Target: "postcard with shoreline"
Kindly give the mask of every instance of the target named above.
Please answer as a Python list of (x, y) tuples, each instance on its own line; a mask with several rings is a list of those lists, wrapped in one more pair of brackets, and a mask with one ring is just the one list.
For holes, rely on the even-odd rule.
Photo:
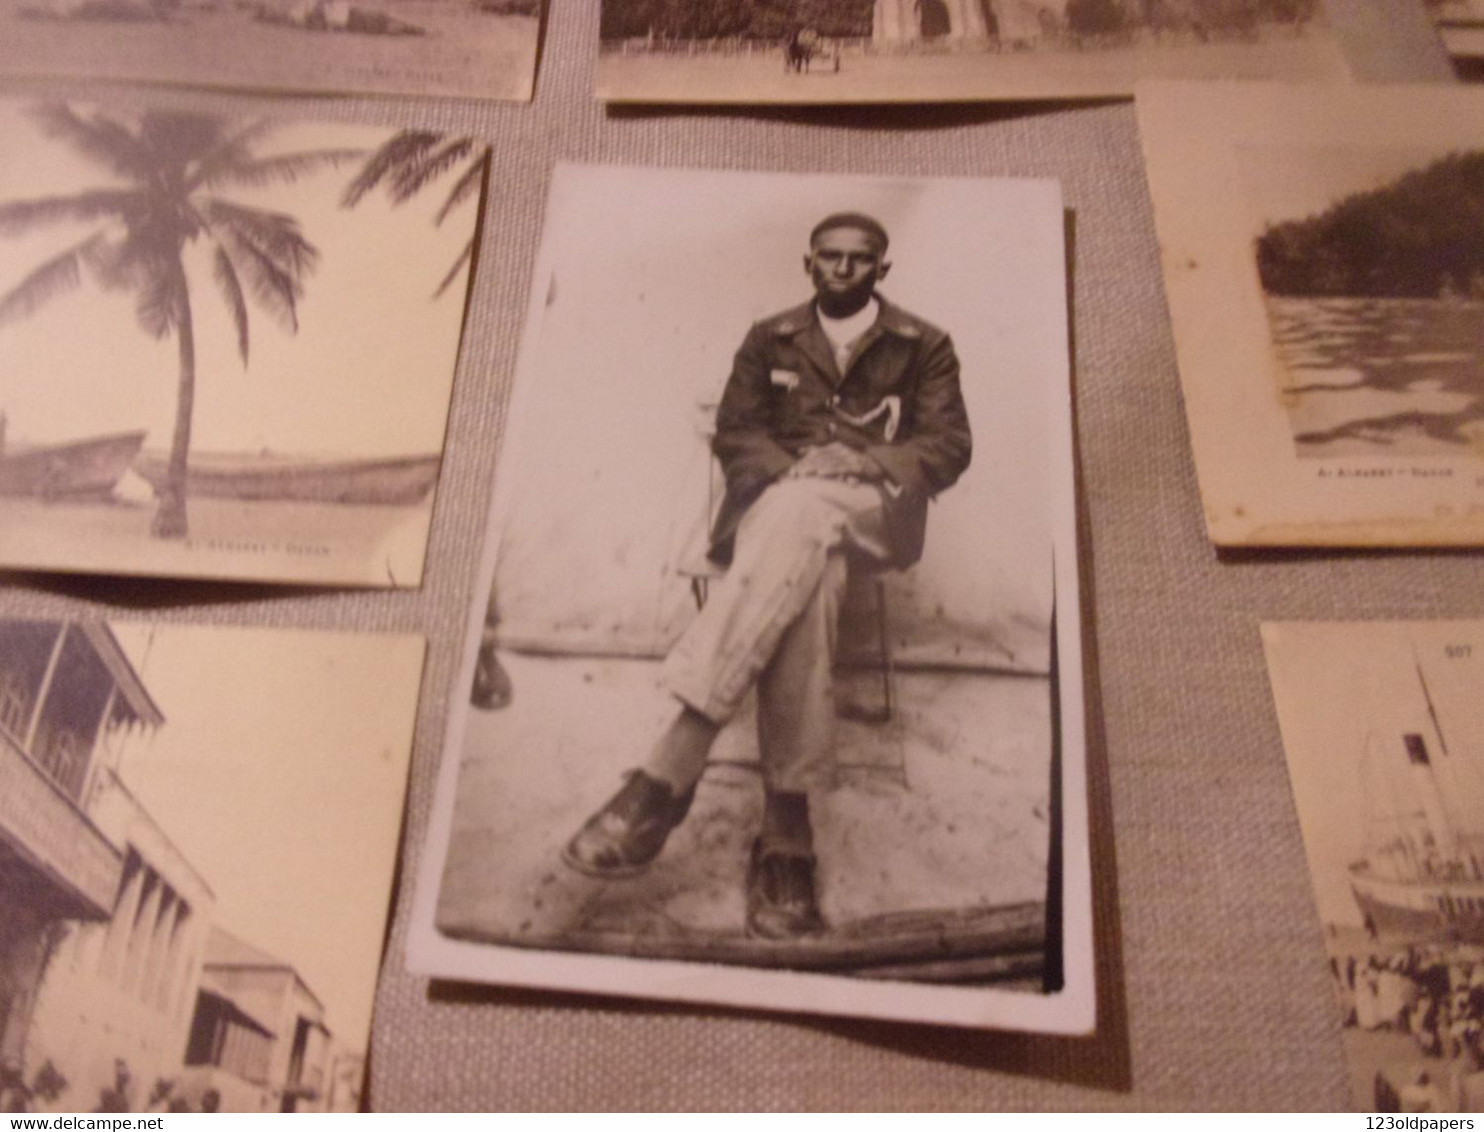
[(457, 97), (472, 99), (528, 101), (532, 95), (539, 28), (540, 0), (190, 0), (0, 0), (0, 75), (96, 78), (273, 92)]
[[(553, 183), (486, 548), (419, 886), (407, 963), (416, 972), (466, 980), (749, 1007), (1064, 1033), (1088, 1033), (1095, 1022), (1071, 466), (1063, 213), (1056, 183), (736, 173), (561, 165)], [(714, 659), (746, 652), (748, 663), (699, 692)], [(854, 321), (837, 351), (826, 341), (824, 311)]]
[(1446, 546), (1484, 543), (1484, 234), (1468, 219), (1484, 206), (1484, 91), (1439, 85), (1335, 90), (1256, 84), (1150, 84), (1140, 87), (1137, 103), (1182, 384), (1209, 536), (1222, 546)]
[(943, 0), (862, 0), (794, 8), (758, 0), (724, 6), (687, 0), (660, 8), (643, 0), (602, 0), (600, 39), (595, 74), (596, 95), (608, 102), (753, 103), (842, 103), (931, 102), (1128, 96), (1137, 81), (1152, 78), (1348, 82), (1348, 68), (1318, 0)]
[(416, 587), (422, 578), (488, 152), (483, 142), (431, 133), (146, 109), (133, 112), (79, 105), (0, 102), (0, 459), (0, 566), (63, 571), (385, 587)]
[(0, 919), (0, 1112), (356, 1112), (362, 1107), (373, 1004), (390, 898), (425, 646), (413, 635), (234, 628), (101, 620), (36, 620), (0, 617)]
[(1357, 1110), (1376, 1112), (1478, 1112), (1484, 1109), (1484, 706), (1484, 620), (1424, 622), (1263, 623), (1262, 632), (1272, 689), (1311, 872)]

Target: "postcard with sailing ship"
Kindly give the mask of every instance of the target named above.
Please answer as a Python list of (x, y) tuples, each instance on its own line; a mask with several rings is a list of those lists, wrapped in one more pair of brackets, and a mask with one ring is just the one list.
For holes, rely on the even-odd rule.
[(1138, 79), (1157, 77), (1346, 81), (1349, 72), (1318, 0), (816, 0), (804, 3), (751, 0), (722, 4), (684, 0), (661, 5), (644, 0), (602, 0), (600, 40), (595, 76), (597, 97), (614, 102), (759, 103), (858, 103), (1065, 98), (1129, 95)]
[(1220, 545), (1473, 545), (1484, 541), (1484, 230), (1473, 220), (1484, 206), (1484, 91), (1445, 86), (1333, 89), (1245, 85), (1149, 84), (1137, 99), (1187, 414), (1210, 538)]
[(445, 977), (754, 1007), (1059, 1032), (1088, 1032), (1094, 1017), (1070, 438), (1063, 212), (1054, 182), (810, 176), (562, 166), (554, 179), (487, 546), (419, 889), (409, 967)]
[(0, 114), (0, 442), (0, 565), (54, 570), (393, 587), (419, 584), (438, 477), (487, 150), (472, 140), (433, 133), (227, 117), (189, 111), (2, 102)]
[(0, 618), (0, 1112), (356, 1112), (362, 1107), (373, 1001), (393, 876), (424, 649), (415, 635)]
[(1384, 1112), (1484, 1111), (1484, 620), (1444, 622), (1265, 623), (1261, 634), (1325, 941), (1357, 1109)]
[(408, 95), (527, 101), (532, 93), (538, 40), (539, 0), (107, 0), (0, 0), (0, 74), (114, 79), (279, 92)]

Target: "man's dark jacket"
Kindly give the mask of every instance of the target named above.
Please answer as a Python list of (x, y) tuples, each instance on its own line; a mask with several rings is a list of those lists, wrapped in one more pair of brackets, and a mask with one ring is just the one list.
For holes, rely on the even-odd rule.
[(754, 324), (739, 350), (718, 410), (713, 448), (725, 474), (726, 492), (711, 534), (711, 558), (723, 564), (730, 560), (735, 532), (747, 508), (809, 448), (839, 441), (867, 455), (885, 472), (885, 510), (892, 565), (903, 569), (921, 558), (929, 499), (956, 481), (971, 460), (971, 433), (959, 383), (959, 364), (947, 333), (878, 297), (881, 304), (878, 320), (857, 340), (843, 375), (837, 369), (832, 346), (820, 326), (812, 302)]

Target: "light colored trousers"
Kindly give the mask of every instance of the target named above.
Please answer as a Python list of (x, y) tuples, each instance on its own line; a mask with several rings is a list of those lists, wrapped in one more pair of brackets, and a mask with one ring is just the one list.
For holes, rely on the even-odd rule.
[[(831, 671), (849, 555), (883, 562), (888, 558), (881, 488), (849, 479), (783, 478), (770, 485), (745, 514), (738, 530), (732, 564), (712, 588), (706, 604), (669, 653), (663, 668), (663, 682), (675, 697), (719, 725), (731, 720), (754, 684), (758, 691), (758, 737), (765, 784), (775, 791), (800, 791), (833, 777), (834, 702)], [(693, 782), (705, 768), (703, 757), (692, 767), (667, 769)]]

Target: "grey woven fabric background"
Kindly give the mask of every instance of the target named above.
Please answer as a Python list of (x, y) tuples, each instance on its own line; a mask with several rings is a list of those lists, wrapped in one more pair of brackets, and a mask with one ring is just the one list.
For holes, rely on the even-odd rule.
[[(1204, 535), (1132, 106), (1124, 103), (775, 111), (604, 110), (589, 97), (598, 0), (553, 0), (532, 106), (384, 99), (266, 99), (154, 91), (165, 102), (477, 133), (494, 143), (494, 164), (423, 589), (386, 593), (0, 574), (0, 615), (151, 617), (166, 621), (420, 631), (429, 637), (400, 876), (377, 1003), (368, 1098), (375, 1109), (1335, 1109), (1347, 1105), (1339, 1030), (1256, 625), (1263, 620), (1484, 616), (1476, 553), (1254, 554), (1219, 560)], [(1059, 178), (1075, 219), (1074, 338), (1083, 576), (1089, 666), (1090, 767), (1100, 989), (1098, 1036), (1074, 1040), (838, 1020), (814, 1020), (433, 983), (404, 973), (403, 946), (465, 614), (471, 593), (550, 166), (558, 159), (739, 169)], [(1400, 0), (1330, 4), (1358, 78), (1450, 80), (1420, 11)], [(8, 82), (0, 94), (71, 93), (130, 105), (143, 95), (127, 86)]]

